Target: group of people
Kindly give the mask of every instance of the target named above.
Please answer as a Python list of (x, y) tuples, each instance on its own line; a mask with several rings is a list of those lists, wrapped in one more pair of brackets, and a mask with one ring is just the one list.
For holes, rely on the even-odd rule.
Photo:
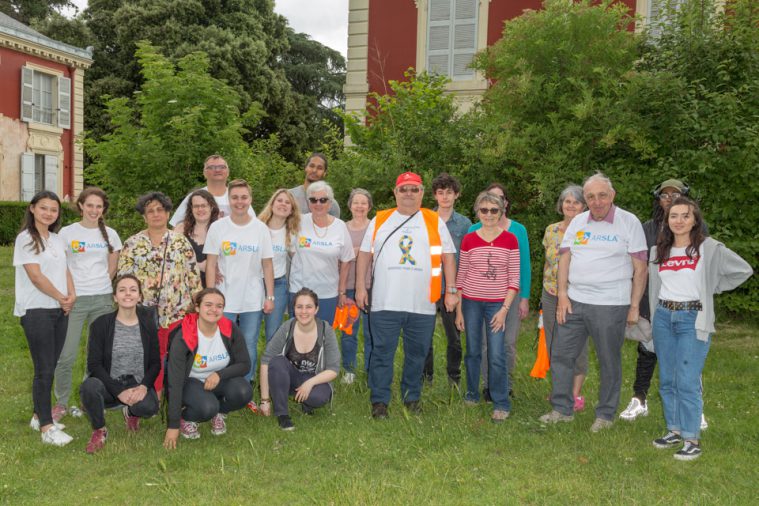
[[(530, 250), (525, 227), (509, 217), (510, 201), (504, 186), (494, 182), (474, 200), (475, 224), (454, 209), (462, 188), (454, 177), (442, 173), (431, 182), (436, 210), (423, 209), (424, 185), (420, 176), (409, 171), (398, 176), (393, 190), (397, 207), (370, 214), (373, 204), (370, 192), (356, 187), (347, 199), (352, 220), (343, 222), (331, 187), (325, 181), (328, 163), (324, 154), (315, 153), (306, 161), (304, 185), (276, 191), (256, 217), (250, 184), (243, 180), (228, 181), (230, 169), (222, 156), (212, 154), (203, 164), (207, 187), (189, 193), (171, 218), (172, 202), (163, 194), (155, 191), (139, 197), (136, 207), (147, 227), (124, 242), (104, 223), (109, 201), (100, 188), (86, 188), (76, 200), (83, 219), (60, 230), (60, 199), (49, 190), (34, 195), (15, 245), (16, 304), (34, 364), (32, 429), (41, 431), (44, 443), (62, 446), (72, 441), (60, 419), (88, 415), (93, 431), (86, 452), (100, 451), (107, 439), (104, 409), (121, 409), (128, 430), (138, 431), (140, 419), (155, 415), (164, 396), (169, 410), (164, 447), (175, 448), (179, 437), (200, 438), (199, 422), (210, 422), (211, 435), (225, 434), (227, 413), (245, 408), (266, 416), (275, 415), (282, 430), (294, 429), (287, 402), (292, 395), (306, 414), (332, 401), (332, 383), (343, 368), (342, 383), (356, 381), (359, 326), (364, 328), (364, 361), (374, 419), (388, 418), (395, 353), (402, 336), (404, 352), (400, 396), (407, 410), (419, 413), (423, 382), (433, 380), (433, 335), (438, 312), (447, 338), (447, 380), (459, 386), (462, 360), (461, 331), (466, 333), (464, 404), (473, 405), (484, 399), (493, 403), (492, 422), (502, 423), (511, 413), (511, 386), (520, 321), (529, 314)], [(586, 404), (581, 392), (588, 365), (588, 335), (594, 342), (602, 376), (593, 432), (611, 426), (620, 399), (621, 349), (626, 326), (638, 324), (649, 274), (648, 300), (653, 318), (653, 346), (641, 344), (641, 361), (658, 355), (667, 434), (653, 443), (660, 448), (684, 444), (676, 456), (697, 458), (701, 404), (700, 374), (714, 327), (713, 294), (737, 286), (752, 274), (749, 265), (719, 242), (707, 237), (699, 209), (678, 180), (663, 183), (656, 191), (654, 228), (642, 226), (635, 216), (615, 206), (612, 182), (597, 173), (580, 186), (568, 186), (560, 195), (557, 209), (564, 219), (547, 227), (543, 241), (546, 252), (542, 301), (552, 374), (551, 412), (540, 418), (545, 423), (568, 421)], [(69, 404), (79, 343), (85, 322), (89, 323), (87, 375), (80, 388), (81, 407)], [(339, 344), (333, 325), (337, 310), (354, 305), (362, 311), (350, 329), (343, 331)], [(636, 382), (636, 400), (644, 407), (637, 384), (648, 386), (654, 366), (637, 367), (649, 376)], [(257, 375), (259, 338), (263, 326), (266, 345)], [(258, 404), (253, 397), (256, 378), (260, 392)]]

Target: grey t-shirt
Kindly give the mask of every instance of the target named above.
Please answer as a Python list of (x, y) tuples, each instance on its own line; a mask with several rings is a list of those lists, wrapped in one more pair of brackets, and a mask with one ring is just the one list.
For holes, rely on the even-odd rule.
[(137, 382), (141, 382), (144, 376), (144, 353), (140, 333), (139, 324), (128, 326), (116, 320), (115, 325), (111, 369), (111, 377), (117, 379), (124, 375), (133, 375)]
[[(300, 209), (301, 214), (305, 214), (310, 213), (307, 200), (306, 193), (304, 185), (301, 185), (288, 190), (297, 202)], [(340, 205), (333, 199), (329, 212), (329, 214), (337, 218), (340, 218)]]

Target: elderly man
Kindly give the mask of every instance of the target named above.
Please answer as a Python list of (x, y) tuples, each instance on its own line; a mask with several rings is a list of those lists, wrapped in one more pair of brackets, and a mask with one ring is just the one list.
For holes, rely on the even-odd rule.
[[(401, 331), (403, 335), (404, 363), (401, 384), (401, 397), (409, 411), (418, 413), (422, 386), (422, 371), (435, 327), (436, 305), (442, 294), (442, 271), (448, 284), (444, 299), (447, 312), (453, 311), (458, 303), (454, 282), (456, 277), (455, 246), (446, 225), (436, 212), (421, 208), (424, 191), (421, 176), (407, 171), (398, 177), (394, 191), (397, 208), (379, 211), (368, 227), (357, 258), (356, 301), (360, 308), (368, 310), (373, 346), (369, 362), (369, 387), (371, 392), (372, 416), (376, 419), (388, 418), (387, 407), (390, 401), (394, 358)], [(371, 308), (368, 299), (365, 280), (369, 265), (373, 259)]]
[(592, 336), (600, 368), (600, 388), (595, 420), (591, 427), (593, 433), (612, 426), (619, 402), (622, 377), (621, 351), (624, 340), (625, 325), (637, 322), (639, 315), (639, 305), (646, 284), (647, 258), (646, 241), (641, 223), (636, 216), (614, 205), (615, 192), (609, 179), (598, 173), (585, 180), (583, 191), (589, 210), (576, 216), (567, 228), (560, 249), (558, 276), (557, 334), (551, 353), (551, 364), (553, 387), (551, 398), (553, 410), (539, 419), (545, 424), (573, 420), (574, 399), (572, 393), (574, 364), (588, 335)]
[[(301, 213), (305, 214), (310, 212), (307, 199), (307, 190), (310, 184), (315, 182), (324, 180), (326, 176), (328, 168), (328, 162), (325, 155), (318, 152), (313, 152), (309, 157), (304, 168), (305, 177), (304, 184), (288, 190), (298, 203)], [(336, 218), (340, 218), (340, 207), (336, 199), (333, 199), (328, 213)]]
[[(220, 155), (216, 154), (212, 154), (205, 159), (203, 172), (208, 186), (201, 188), (208, 191), (213, 195), (220, 210), (220, 218), (230, 215), (230, 207), (228, 193), (227, 183), (229, 175), (229, 170), (226, 160)], [(169, 221), (170, 225), (174, 227), (183, 222), (186, 214), (187, 206), (190, 197), (191, 191), (182, 201)], [(255, 217), (255, 213), (252, 207), (248, 207), (248, 216)]]

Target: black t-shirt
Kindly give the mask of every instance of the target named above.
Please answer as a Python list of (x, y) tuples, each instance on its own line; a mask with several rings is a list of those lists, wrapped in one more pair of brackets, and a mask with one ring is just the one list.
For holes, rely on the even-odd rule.
[(287, 358), (297, 370), (303, 373), (315, 374), (317, 365), (320, 347), (317, 339), (317, 341), (312, 349), (305, 353), (298, 352), (294, 345), (294, 341), (291, 342), (285, 354)]

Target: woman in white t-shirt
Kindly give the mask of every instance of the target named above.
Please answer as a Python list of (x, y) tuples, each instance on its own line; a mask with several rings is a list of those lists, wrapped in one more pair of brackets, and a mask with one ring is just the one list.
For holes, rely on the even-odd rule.
[(54, 388), (56, 403), (53, 408), (53, 418), (57, 423), (68, 412), (74, 417), (82, 417), (82, 412), (75, 404), (68, 408), (68, 402), (72, 390), (73, 368), (78, 355), (80, 339), (85, 322), (90, 324), (102, 315), (113, 311), (112, 280), (116, 270), (119, 252), (123, 248), (118, 234), (111, 228), (106, 226), (104, 219), (109, 207), (109, 201), (105, 192), (98, 187), (88, 187), (80, 193), (76, 203), (82, 219), (78, 222), (62, 228), (59, 234), (66, 248), (67, 264), (73, 278), (77, 296), (76, 302), (70, 313), (65, 342), (56, 366)]
[(265, 333), (267, 344), (283, 322), (284, 313), (287, 309), (288, 293), (288, 287), (287, 274), (291, 256), (292, 256), (300, 227), (300, 221), (301, 213), (296, 200), (287, 189), (277, 189), (257, 217), (268, 227), (272, 241), (274, 277), (274, 308), (272, 312), (264, 315)]
[(355, 257), (350, 234), (344, 222), (328, 213), (334, 198), (333, 190), (326, 182), (319, 181), (310, 184), (306, 190), (310, 213), (302, 216), (298, 240), (292, 262), (289, 286), (291, 312), (294, 294), (305, 287), (314, 291), (319, 296), (319, 309), (317, 317), (332, 324), (337, 306), (342, 307), (346, 300), (346, 285), (350, 263)]
[(32, 390), (34, 414), (29, 426), (34, 430), (40, 430), (43, 443), (61, 446), (68, 444), (73, 439), (61, 429), (65, 427), (54, 422), (52, 417), (51, 394), (55, 369), (65, 339), (69, 313), (75, 304), (76, 296), (73, 280), (66, 264), (65, 245), (56, 233), (61, 223), (61, 206), (59, 197), (51, 191), (41, 191), (34, 196), (26, 210), (23, 226), (15, 241), (13, 263), (15, 270), (15, 298), (14, 315), (19, 316), (29, 347), (34, 367)]
[(698, 205), (686, 197), (678, 197), (667, 211), (656, 245), (651, 251), (649, 269), (649, 302), (653, 316), (652, 326), (654, 345), (659, 363), (660, 389), (667, 434), (653, 441), (654, 448), (666, 449), (682, 446), (674, 455), (676, 459), (685, 461), (697, 459), (702, 454), (699, 438), (703, 404), (700, 379), (714, 331), (714, 312), (713, 295), (737, 287), (750, 277), (753, 271), (747, 262), (713, 238), (704, 236), (703, 220)]

